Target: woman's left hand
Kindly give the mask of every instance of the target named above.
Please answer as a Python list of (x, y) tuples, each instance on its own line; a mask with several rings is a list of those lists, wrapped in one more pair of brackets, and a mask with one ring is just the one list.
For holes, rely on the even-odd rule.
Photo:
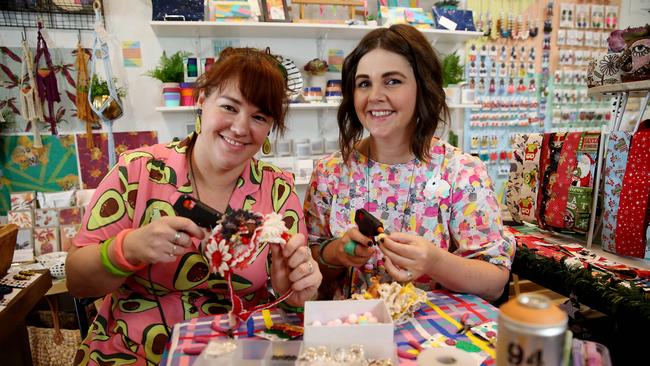
[(432, 268), (436, 265), (438, 257), (435, 252), (439, 249), (429, 241), (420, 236), (410, 234), (395, 232), (386, 237), (381, 241), (380, 246), (385, 256), (385, 266), (388, 273), (394, 279), (401, 282), (409, 282), (414, 280), (425, 274), (430, 273)]
[(282, 246), (275, 244), (271, 244), (272, 265), (271, 266), (271, 282), (274, 289), (280, 296), (291, 289), (295, 292), (286, 300), (289, 305), (303, 307), (305, 301), (310, 300), (315, 298), (322, 279), (318, 264), (313, 259), (310, 251), (306, 244), (306, 239), (304, 235), (300, 234), (296, 234), (290, 238), (288, 242)]

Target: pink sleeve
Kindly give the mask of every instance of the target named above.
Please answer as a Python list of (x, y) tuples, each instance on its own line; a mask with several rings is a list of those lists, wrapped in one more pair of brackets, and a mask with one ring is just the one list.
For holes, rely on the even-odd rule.
[(86, 208), (79, 233), (72, 239), (72, 244), (78, 247), (97, 244), (115, 236), (124, 229), (133, 227), (133, 207), (129, 204), (127, 188), (122, 182), (127, 182), (130, 175), (139, 175), (139, 170), (144, 159), (137, 159), (127, 164), (124, 159), (124, 155), (121, 155), (116, 165), (106, 175), (97, 188), (89, 204)]

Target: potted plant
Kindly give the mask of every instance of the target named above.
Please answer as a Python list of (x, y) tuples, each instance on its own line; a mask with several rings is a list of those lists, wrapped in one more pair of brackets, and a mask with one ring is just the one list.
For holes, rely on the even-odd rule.
[(444, 57), (442, 64), (443, 76), (443, 86), (448, 102), (457, 104), (460, 103), (460, 85), (464, 80), (464, 67), (460, 63), (460, 58), (455, 52)]
[[(80, 91), (84, 93), (90, 93), (90, 99), (92, 100), (93, 108), (97, 110), (101, 109), (105, 103), (111, 103), (102, 111), (103, 119), (114, 120), (122, 116), (123, 110), (120, 104), (114, 99), (110, 98), (110, 92), (107, 81), (102, 79), (95, 74), (91, 77), (90, 87), (86, 86), (80, 87)], [(124, 89), (116, 86), (117, 98), (122, 98), (126, 96), (126, 93)], [(113, 77), (113, 83), (117, 86), (117, 79)]]
[(162, 91), (166, 106), (178, 106), (180, 103), (180, 83), (184, 81), (184, 58), (188, 57), (191, 53), (184, 51), (179, 51), (168, 57), (164, 50), (156, 68), (147, 72), (146, 75), (159, 80), (162, 82)]
[[(314, 58), (304, 65), (303, 69), (306, 71), (309, 76), (309, 85), (311, 88), (310, 92), (315, 93), (319, 93), (322, 99), (323, 92), (325, 89), (326, 81), (326, 77), (325, 75), (328, 70), (328, 63), (324, 60), (318, 58)], [(318, 91), (313, 88), (321, 88)]]

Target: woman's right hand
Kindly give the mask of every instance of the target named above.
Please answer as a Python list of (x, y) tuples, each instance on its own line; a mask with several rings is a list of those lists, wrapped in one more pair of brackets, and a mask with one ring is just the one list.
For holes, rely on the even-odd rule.
[(125, 259), (135, 265), (143, 263), (149, 264), (161, 262), (172, 262), (176, 260), (176, 256), (184, 254), (187, 251), (183, 250), (192, 246), (192, 238), (203, 239), (205, 235), (204, 230), (188, 218), (177, 216), (165, 216), (137, 229), (133, 230), (124, 237), (123, 247)]
[[(327, 263), (334, 265), (339, 265), (347, 267), (358, 267), (364, 265), (375, 251), (371, 246), (373, 244), (372, 240), (364, 235), (355, 227), (349, 229), (341, 238), (336, 239), (325, 246), (322, 252), (323, 257), (322, 260)], [(351, 255), (345, 251), (345, 245), (350, 242), (354, 243), (354, 255)], [(353, 244), (348, 244), (349, 246)]]

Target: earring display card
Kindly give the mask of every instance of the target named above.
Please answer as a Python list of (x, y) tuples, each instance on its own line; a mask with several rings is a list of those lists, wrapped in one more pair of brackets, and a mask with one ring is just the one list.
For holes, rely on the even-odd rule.
[(33, 226), (40, 227), (50, 227), (59, 225), (59, 212), (57, 209), (48, 208), (44, 209), (35, 209), (35, 225)]
[(576, 16), (575, 19), (575, 23), (577, 28), (588, 28), (590, 23), (589, 21), (590, 9), (590, 5), (586, 4), (577, 4), (575, 8), (575, 12)]
[(35, 191), (28, 191), (26, 192), (14, 192), (10, 193), (11, 210), (13, 211), (26, 210), (30, 210), (35, 208)]
[(72, 207), (70, 208), (66, 208), (60, 209), (59, 214), (59, 225), (76, 225), (81, 224), (82, 216), (82, 207)]
[(615, 5), (609, 5), (605, 7), (605, 28), (610, 29), (616, 29), (618, 26), (618, 19), (619, 7)]
[(560, 9), (560, 28), (575, 28), (574, 17), (574, 13), (575, 11), (574, 4), (568, 3), (562, 3)]
[(21, 229), (32, 228), (34, 225), (34, 218), (32, 210), (24, 210), (22, 211), (8, 211), (8, 222), (17, 225)]
[(558, 31), (557, 44), (560, 45), (565, 45), (566, 43), (567, 31), (562, 29)]
[(591, 7), (591, 18), (590, 16), (591, 24), (591, 28), (595, 28), (599, 29), (604, 27), (604, 16), (605, 6), (600, 4), (592, 4)]
[(43, 254), (50, 253), (58, 251), (60, 247), (59, 242), (59, 227), (38, 227), (34, 229), (34, 251), (36, 256)]

